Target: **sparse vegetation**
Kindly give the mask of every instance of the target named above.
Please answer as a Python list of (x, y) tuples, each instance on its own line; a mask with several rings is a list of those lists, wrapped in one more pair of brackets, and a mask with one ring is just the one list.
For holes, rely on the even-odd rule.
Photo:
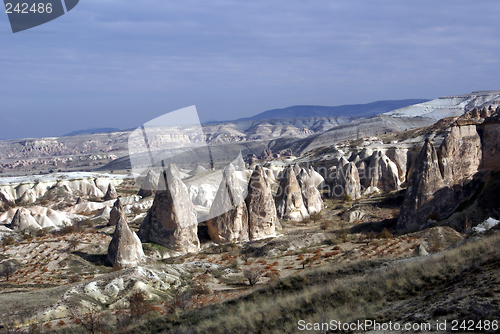
[(2, 244), (3, 246), (7, 246), (14, 245), (16, 241), (16, 239), (12, 236), (8, 236), (6, 237), (2, 240)]
[(252, 267), (244, 270), (243, 272), (244, 276), (248, 281), (249, 285), (252, 286), (256, 284), (262, 276), (263, 272), (262, 268), (255, 266), (257, 267)]
[[(168, 318), (162, 318), (133, 329), (148, 332), (144, 326), (158, 328), (167, 331), (177, 328), (185, 328), (192, 333), (256, 332), (269, 333), (295, 332), (297, 328), (297, 319), (303, 319), (307, 322), (319, 322), (322, 314), (327, 314), (333, 319), (343, 319), (347, 322), (357, 319), (376, 319), (380, 322), (389, 321), (398, 314), (408, 321), (415, 311), (411, 308), (406, 312), (396, 309), (388, 314), (386, 310), (402, 303), (411, 307), (414, 300), (424, 293), (432, 299), (438, 301), (444, 298), (452, 299), (453, 295), (441, 292), (441, 288), (462, 284), (464, 279), (471, 283), (471, 275), (478, 275), (482, 272), (480, 268), (490, 268), (500, 270), (497, 264), (500, 257), (500, 235), (496, 235), (484, 240), (480, 240), (443, 253), (435, 257), (401, 263), (387, 270), (378, 270), (386, 262), (378, 260), (362, 261), (349, 264), (338, 264), (314, 270), (305, 270), (299, 275), (285, 278), (238, 300), (191, 311), (181, 315), (174, 321)], [(450, 306), (449, 314), (460, 311), (463, 317), (471, 316), (480, 319), (489, 319), (494, 313), (486, 311), (477, 312), (468, 307), (457, 309)], [(429, 307), (429, 319), (436, 319), (434, 306)], [(477, 298), (468, 294), (459, 301), (475, 300)], [(478, 311), (483, 307), (480, 302), (476, 302)], [(474, 289), (480, 289), (482, 285), (476, 284)], [(338, 278), (350, 278), (341, 282)]]
[(0, 276), (5, 277), (6, 281), (9, 281), (9, 278), (18, 270), (19, 266), (19, 264), (12, 260), (8, 260), (8, 261), (3, 262), (0, 268)]

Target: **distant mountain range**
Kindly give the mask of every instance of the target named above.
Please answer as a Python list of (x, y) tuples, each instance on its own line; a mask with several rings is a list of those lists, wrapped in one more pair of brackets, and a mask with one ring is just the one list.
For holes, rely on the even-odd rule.
[(284, 118), (318, 117), (369, 117), (412, 105), (426, 102), (431, 100), (425, 99), (407, 99), (403, 100), (390, 100), (371, 102), (373, 103), (333, 106), (321, 106), (305, 105), (293, 106), (285, 108), (269, 110), (250, 117), (237, 119), (237, 121)]
[(121, 130), (117, 128), (92, 128), (90, 129), (86, 129), (74, 131), (70, 133), (63, 135), (64, 136), (73, 136), (87, 134), (91, 134), (104, 133), (117, 132)]
[(459, 95), (441, 97), (433, 100), (408, 106), (395, 110), (386, 113), (386, 115), (396, 118), (421, 117), (427, 118), (436, 121), (446, 117), (461, 116), (465, 111), (470, 110), (476, 107), (480, 109), (482, 108), (491, 106), (496, 108), (500, 103), (500, 90), (493, 90), (491, 91), (475, 91), (470, 93)]

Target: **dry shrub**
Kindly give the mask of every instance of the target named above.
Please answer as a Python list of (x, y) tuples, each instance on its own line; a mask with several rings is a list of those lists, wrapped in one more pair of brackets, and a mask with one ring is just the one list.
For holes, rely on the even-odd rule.
[(192, 287), (191, 291), (194, 296), (198, 299), (203, 295), (208, 295), (212, 294), (212, 289), (209, 288), (209, 286), (203, 283), (199, 283)]
[(392, 234), (386, 229), (388, 228), (384, 228), (382, 232), (378, 233), (376, 236), (377, 239), (387, 239), (392, 237)]
[(320, 225), (320, 229), (324, 231), (325, 231), (330, 227), (331, 223), (328, 221), (322, 221)]
[(141, 291), (137, 291), (131, 295), (128, 299), (129, 303), (130, 315), (132, 319), (137, 320), (141, 318), (153, 310), (153, 306), (147, 302), (145, 292)]
[(279, 272), (275, 271), (271, 271), (273, 272), (268, 273), (267, 277), (269, 278), (269, 282), (273, 282), (277, 281), (280, 277), (280, 276)]
[(263, 270), (259, 267), (251, 267), (253, 268), (245, 269), (243, 272), (244, 276), (248, 281), (251, 286), (255, 285), (259, 280), (263, 273)]
[(16, 241), (14, 237), (10, 236), (8, 236), (3, 239), (2, 244), (3, 246), (7, 246), (14, 245)]

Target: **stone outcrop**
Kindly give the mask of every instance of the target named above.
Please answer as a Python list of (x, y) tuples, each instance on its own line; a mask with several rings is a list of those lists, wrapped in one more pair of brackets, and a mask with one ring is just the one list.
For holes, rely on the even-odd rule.
[(409, 186), (402, 205), (396, 228), (401, 232), (417, 230), (423, 227), (430, 219), (434, 220), (443, 219), (450, 215), (460, 204), (471, 197), (479, 183), (476, 178), (482, 159), (482, 144), (475, 125), (455, 126), (451, 127), (450, 133), (446, 136), (439, 149), (435, 149), (431, 142), (427, 139), (418, 157), (412, 172)]
[(244, 160), (243, 159), (241, 151), (240, 151), (238, 156), (232, 163), (236, 171), (242, 171), (246, 169), (246, 165)]
[(14, 205), (14, 198), (8, 193), (2, 189), (0, 189), (0, 210), (4, 211), (5, 210)]
[(409, 160), (408, 155), (408, 149), (404, 148), (392, 148), (387, 150), (386, 154), (388, 158), (396, 164), (398, 170), (398, 174), (400, 183), (406, 182), (407, 177)]
[(117, 198), (118, 196), (116, 191), (114, 187), (111, 183), (109, 183), (106, 194), (105, 195), (103, 198), (104, 201), (112, 200)]
[(297, 180), (301, 189), (303, 199), (307, 210), (310, 215), (313, 214), (318, 213), (322, 210), (323, 206), (323, 201), (320, 193), (316, 187), (316, 181), (317, 183), (315, 172), (312, 167), (308, 170), (303, 167), (297, 176)]
[(367, 191), (371, 192), (375, 190), (383, 192), (389, 192), (400, 189), (399, 171), (397, 165), (392, 161), (381, 151), (378, 151), (372, 154), (368, 168), (369, 185)]
[(309, 173), (312, 181), (314, 185), (314, 187), (318, 187), (319, 186), (324, 182), (324, 178), (322, 177), (320, 173), (319, 173), (311, 167), (309, 169)]
[(125, 217), (124, 213), (124, 209), (119, 198), (115, 201), (115, 202), (110, 212), (110, 216), (109, 223), (110, 226), (115, 226), (118, 222), (120, 217)]
[(155, 194), (158, 183), (159, 178), (157, 174), (151, 169), (150, 168), (145, 178), (143, 181), (141, 185), (141, 187), (137, 195), (143, 197), (141, 198), (145, 198), (151, 196)]
[(301, 188), (298, 183), (296, 175), (294, 171), (295, 167), (290, 165), (284, 170), (276, 196), (276, 205), (278, 217), (287, 220), (301, 220), (309, 217), (309, 215), (303, 201)]
[(75, 220), (82, 218), (72, 214), (60, 212), (49, 208), (38, 206), (31, 206), (27, 208), (12, 208), (0, 215), (0, 225), (3, 224), (9, 226), (14, 229), (21, 230), (28, 228), (32, 229), (55, 228), (72, 225)]
[(429, 254), (425, 248), (422, 244), (420, 244), (415, 248), (414, 255), (417, 256), (428, 256)]
[(160, 181), (163, 185), (158, 187), (154, 201), (146, 217), (141, 224), (138, 235), (143, 242), (148, 241), (152, 241), (180, 252), (197, 252), (201, 248), (197, 234), (197, 218), (194, 205), (191, 201), (189, 197), (187, 188), (180, 178), (178, 168), (172, 163), (160, 176)]
[(110, 261), (114, 268), (127, 268), (134, 267), (145, 260), (145, 256), (143, 250), (141, 242), (136, 233), (131, 231), (124, 216), (120, 216), (118, 221), (111, 241), (108, 247), (108, 260)]
[(22, 208), (17, 210), (11, 222), (10, 227), (11, 229), (16, 230), (24, 230), (29, 228), (31, 224), (28, 217), (32, 217), (30, 215), (26, 215), (23, 209)]
[(280, 224), (277, 216), (275, 204), (270, 185), (265, 177), (263, 169), (258, 165), (257, 165), (250, 179), (246, 201), (248, 212), (249, 236), (250, 240), (258, 239), (275, 235), (275, 228)]
[(497, 108), (497, 111), (493, 112), (488, 118), (486, 118), (484, 123), (478, 127), (482, 131), (483, 157), (483, 168), (490, 170), (500, 170), (500, 108)]
[(293, 170), (296, 176), (300, 173), (301, 169), (299, 165), (298, 164), (294, 164), (293, 166)]
[(211, 239), (218, 243), (226, 243), (244, 241), (249, 241), (248, 212), (243, 194), (236, 176), (236, 171), (234, 165), (230, 164), (224, 169), (223, 178), (210, 210), (209, 217), (215, 217), (207, 221), (208, 233)]
[(260, 157), (259, 155), (259, 159), (264, 160), (269, 160), (273, 158), (273, 154), (271, 150), (272, 149), (265, 149), (262, 153)]
[(331, 188), (331, 197), (348, 197), (352, 200), (358, 200), (361, 196), (361, 187), (358, 170), (354, 162), (349, 162), (343, 166), (343, 162), (341, 161), (338, 166), (337, 172), (337, 176), (335, 185)]

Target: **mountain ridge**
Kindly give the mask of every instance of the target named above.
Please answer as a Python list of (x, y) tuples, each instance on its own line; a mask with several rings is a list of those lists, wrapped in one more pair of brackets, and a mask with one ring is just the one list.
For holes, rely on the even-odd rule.
[(354, 104), (334, 106), (302, 105), (298, 105), (282, 108), (268, 110), (253, 116), (238, 119), (233, 121), (257, 120), (264, 119), (289, 118), (312, 117), (368, 117), (413, 105), (430, 101), (429, 99), (405, 99), (403, 100), (384, 100), (376, 101), (364, 104)]

